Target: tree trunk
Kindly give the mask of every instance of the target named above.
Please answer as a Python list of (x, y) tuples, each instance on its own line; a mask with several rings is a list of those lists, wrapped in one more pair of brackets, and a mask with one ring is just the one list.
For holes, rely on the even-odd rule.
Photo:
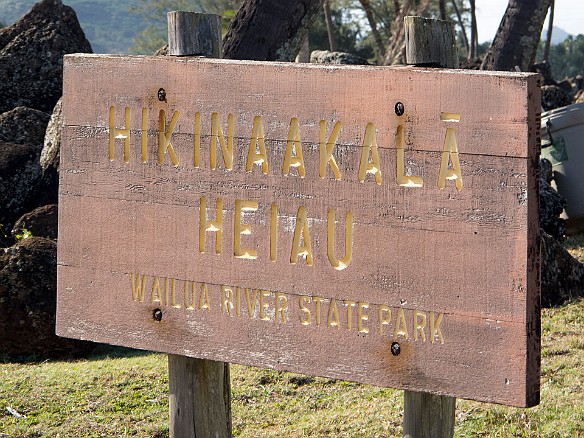
[(337, 51), (337, 47), (336, 40), (334, 32), (334, 27), (332, 19), (330, 4), (330, 0), (324, 0), (323, 6), (326, 26), (329, 43), (329, 50), (335, 52)]
[(552, 0), (550, 6), (548, 29), (545, 43), (543, 56), (543, 60), (549, 60), (549, 55), (552, 37), (554, 18), (555, 4), (555, 0)]
[(440, 18), (441, 20), (445, 20), (447, 19), (446, 8), (446, 0), (439, 0), (439, 4)]
[(231, 22), (228, 31), (223, 40), (223, 58), (233, 59), (281, 61), (293, 61), (298, 53), (310, 26), (323, 4), (323, 0), (245, 0)]
[(481, 69), (490, 70), (513, 71), (517, 66), (522, 71), (529, 71), (533, 64), (543, 25), (551, 0), (510, 0), (507, 8), (491, 46), (482, 64)]
[(470, 50), (469, 54), (468, 59), (471, 60), (475, 59), (478, 55), (477, 51), (478, 47), (478, 34), (477, 30), (476, 9), (476, 5), (475, 0), (469, 0), (470, 4), (471, 24), (471, 33)]
[[(396, 16), (394, 23), (394, 27), (395, 31), (393, 33), (392, 38), (385, 55), (383, 65), (390, 65), (398, 62), (402, 52), (405, 58), (405, 38), (404, 17), (409, 14), (414, 5), (414, 0), (405, 0), (403, 5)], [(405, 62), (404, 58), (401, 63)]]
[(462, 35), (468, 59), (470, 56), (470, 47), (468, 38), (466, 33), (466, 29), (459, 9), (456, 3), (456, 0), (452, 0), (451, 4), (452, 3), (459, 25), (461, 28)]
[(373, 12), (369, 0), (359, 0), (365, 12), (373, 34), (374, 38), (380, 57), (383, 58), (385, 54), (385, 47), (379, 31), (377, 27)]

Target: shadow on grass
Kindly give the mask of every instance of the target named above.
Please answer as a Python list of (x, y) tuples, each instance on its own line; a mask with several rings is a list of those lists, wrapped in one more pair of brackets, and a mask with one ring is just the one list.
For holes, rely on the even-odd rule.
[(151, 355), (156, 353), (151, 351), (141, 350), (126, 347), (116, 346), (104, 344), (98, 344), (94, 350), (88, 355), (86, 359), (90, 361), (93, 360), (114, 359), (117, 358), (130, 358)]

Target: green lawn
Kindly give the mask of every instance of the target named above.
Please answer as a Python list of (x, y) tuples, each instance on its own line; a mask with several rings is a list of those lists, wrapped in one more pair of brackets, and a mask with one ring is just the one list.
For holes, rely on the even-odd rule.
[[(0, 437), (163, 437), (168, 436), (168, 388), (166, 356), (117, 348), (100, 347), (88, 360), (63, 362), (51, 361), (24, 364), (0, 363)], [(327, 379), (233, 365), (232, 372), (233, 434), (243, 437), (272, 436), (305, 436), (392, 437), (401, 435), (403, 396), (401, 391)], [(468, 437), (584, 437), (584, 299), (563, 306), (542, 311), (542, 352), (541, 405), (530, 409), (521, 409), (462, 400), (457, 401), (455, 436)], [(583, 237), (567, 242), (567, 246), (578, 257), (583, 257)]]

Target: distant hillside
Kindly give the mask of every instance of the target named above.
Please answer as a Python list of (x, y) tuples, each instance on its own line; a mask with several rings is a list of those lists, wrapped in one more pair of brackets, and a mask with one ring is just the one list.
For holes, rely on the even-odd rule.
[[(565, 41), (570, 35), (569, 33), (558, 27), (554, 26), (552, 30), (552, 39), (551, 43), (552, 45), (556, 45), (561, 43)], [(543, 40), (544, 42), (547, 37), (547, 29), (542, 32), (542, 42)]]
[[(132, 38), (139, 33), (146, 27), (140, 15), (128, 12), (133, 0), (64, 0), (63, 2), (73, 8), (76, 12), (81, 25), (95, 53), (127, 53), (129, 48), (132, 44)], [(0, 21), (8, 25), (12, 24), (30, 10), (36, 0), (0, 0)]]

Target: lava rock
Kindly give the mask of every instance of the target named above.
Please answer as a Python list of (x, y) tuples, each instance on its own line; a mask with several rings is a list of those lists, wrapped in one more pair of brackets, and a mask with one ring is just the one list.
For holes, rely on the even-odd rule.
[(316, 50), (316, 51), (311, 52), (310, 59), (310, 63), (331, 64), (363, 65), (371, 65), (368, 61), (362, 58), (352, 54), (343, 52), (336, 52)]
[(37, 192), (37, 201), (38, 205), (52, 204), (57, 203), (58, 197), (58, 177), (60, 158), (61, 136), (62, 114), (62, 99), (59, 99), (54, 108), (48, 124), (44, 138), (44, 144), (40, 156), (40, 164), (42, 171), (42, 175)]
[(52, 204), (39, 207), (34, 210), (23, 215), (15, 224), (12, 230), (12, 235), (16, 238), (17, 235), (23, 235), (27, 231), (33, 236), (51, 239), (56, 241), (58, 236), (58, 208), (57, 204)]
[(27, 144), (19, 144), (0, 142), (0, 222), (3, 236), (12, 228), (12, 224), (17, 220), (26, 209), (29, 204), (29, 199), (34, 191), (41, 176), (41, 168), (39, 163), (40, 149), (38, 146)]
[(548, 111), (565, 106), (570, 105), (572, 102), (568, 93), (562, 88), (557, 85), (545, 85), (541, 87), (542, 99), (542, 107), (544, 111)]
[(46, 129), (49, 122), (50, 116), (45, 112), (25, 107), (17, 107), (0, 115), (0, 141), (18, 144), (43, 145)]
[(584, 266), (580, 262), (570, 255), (568, 251), (553, 237), (542, 231), (541, 269), (541, 303), (542, 307), (548, 307), (565, 303), (577, 297), (584, 295)]
[(63, 68), (63, 55), (70, 53), (91, 52), (91, 47), (80, 26), (74, 11), (59, 0), (43, 0), (33, 6), (30, 12), (11, 26), (0, 30), (0, 97), (0, 114), (19, 106), (25, 106), (50, 113), (62, 94)]
[(13, 246), (0, 251), (0, 312), (3, 316), (0, 320), (0, 354), (10, 360), (21, 360), (29, 357), (46, 358), (80, 357), (90, 352), (96, 344), (58, 337), (55, 333), (57, 255), (57, 247), (55, 241), (39, 237), (30, 237), (19, 241)]

